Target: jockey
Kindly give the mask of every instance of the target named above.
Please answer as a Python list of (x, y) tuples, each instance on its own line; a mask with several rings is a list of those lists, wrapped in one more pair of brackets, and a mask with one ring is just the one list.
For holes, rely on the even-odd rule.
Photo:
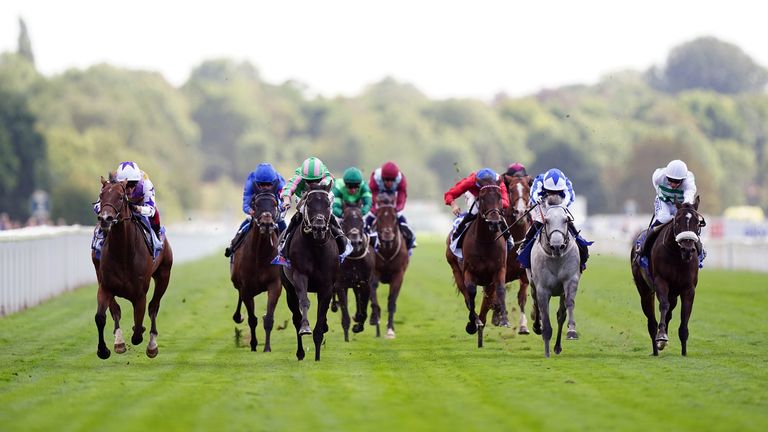
[(372, 205), (370, 213), (366, 217), (366, 229), (369, 233), (372, 244), (375, 246), (377, 235), (375, 231), (371, 232), (371, 226), (374, 220), (377, 207), (376, 201), (379, 194), (383, 193), (395, 195), (395, 206), (398, 216), (398, 221), (402, 232), (405, 237), (407, 248), (409, 251), (418, 246), (413, 232), (409, 226), (403, 212), (405, 206), (407, 195), (407, 184), (405, 176), (394, 162), (388, 161), (379, 168), (375, 169), (370, 176), (369, 185), (372, 195)]
[(505, 174), (511, 177), (524, 177), (528, 175), (525, 166), (518, 162), (516, 162), (509, 165)]
[[(294, 195), (301, 198), (307, 189), (309, 184), (318, 184), (322, 186), (334, 185), (334, 177), (320, 159), (315, 157), (308, 157), (295, 171), (295, 175), (287, 182), (280, 195), (284, 211), (289, 209), (292, 205), (291, 200)], [(303, 208), (297, 208), (296, 212), (289, 223), (279, 249), (279, 255), (275, 263), (286, 264), (287, 250), (283, 255), (284, 247), (289, 245), (292, 234), (301, 222)], [(345, 255), (347, 241), (339, 224), (335, 217), (329, 217), (329, 227), (337, 244), (339, 255)], [(333, 194), (329, 191), (329, 198), (333, 203)], [(329, 216), (333, 210), (329, 207)]]
[[(160, 215), (157, 209), (155, 199), (155, 189), (153, 184), (146, 173), (140, 169), (136, 162), (126, 161), (119, 164), (114, 177), (118, 181), (127, 181), (126, 188), (126, 195), (128, 199), (130, 207), (133, 212), (138, 214), (147, 221), (159, 241), (157, 248), (163, 248), (165, 229), (161, 226), (160, 219)], [(100, 228), (97, 227), (92, 247), (100, 250), (101, 242), (103, 239)], [(101, 211), (100, 202), (96, 202), (92, 208), (97, 215)]]
[(372, 194), (368, 184), (363, 183), (363, 176), (361, 171), (355, 167), (350, 167), (345, 170), (342, 180), (334, 182), (333, 192), (334, 196), (333, 205), (333, 213), (335, 217), (341, 218), (343, 213), (343, 208), (345, 204), (360, 204), (362, 214), (365, 215), (369, 212), (372, 204)]
[[(661, 226), (672, 220), (677, 211), (676, 203), (694, 203), (697, 190), (693, 173), (689, 171), (686, 164), (681, 160), (673, 160), (665, 167), (656, 169), (652, 176), (652, 183), (656, 192), (654, 204), (654, 217), (643, 242), (639, 247), (641, 256), (647, 257), (650, 252), (650, 248)], [(706, 255), (700, 240), (697, 240), (696, 246), (699, 253), (700, 265)]]
[[(531, 190), (529, 203), (531, 207), (541, 204), (549, 195), (560, 195), (563, 199), (561, 205), (567, 208), (575, 201), (575, 194), (571, 182), (558, 168), (552, 168), (534, 178)], [(541, 207), (530, 213), (533, 221), (518, 251), (518, 261), (526, 268), (530, 268), (530, 252), (534, 242), (534, 238), (543, 225), (543, 211)], [(586, 262), (589, 256), (587, 246), (592, 244), (581, 237), (573, 224), (573, 221), (569, 221), (568, 226), (570, 232), (574, 235), (579, 250), (582, 273), (586, 267)]]
[(243, 211), (247, 216), (241, 225), (231, 243), (225, 250), (225, 257), (231, 256), (245, 237), (250, 228), (250, 223), (254, 215), (254, 211), (251, 205), (254, 196), (264, 192), (273, 194), (277, 200), (278, 206), (278, 218), (276, 221), (279, 233), (285, 230), (286, 226), (284, 219), (284, 214), (280, 207), (281, 200), (279, 194), (285, 184), (285, 180), (273, 167), (270, 163), (262, 162), (250, 173), (245, 181), (243, 191), (243, 203), (242, 207)]
[[(445, 204), (451, 206), (453, 214), (457, 217), (462, 217), (461, 221), (454, 231), (453, 237), (455, 238), (461, 234), (469, 222), (477, 218), (478, 208), (474, 203), (477, 201), (473, 201), (468, 212), (462, 215), (461, 210), (456, 201), (456, 199), (469, 192), (475, 200), (478, 198), (480, 190), (480, 180), (491, 180), (495, 182), (499, 181), (500, 176), (490, 168), (483, 168), (471, 174), (458, 182), (444, 194), (444, 198)], [(502, 208), (507, 208), (509, 203), (506, 185), (502, 182), (498, 185), (501, 189)], [(513, 241), (507, 229), (504, 234), (507, 243), (508, 249), (512, 249)]]

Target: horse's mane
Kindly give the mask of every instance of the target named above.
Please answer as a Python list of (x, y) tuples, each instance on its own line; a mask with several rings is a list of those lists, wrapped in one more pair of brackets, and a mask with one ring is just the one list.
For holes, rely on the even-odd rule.
[(563, 198), (563, 197), (558, 194), (555, 194), (551, 195), (547, 195), (545, 203), (549, 206), (554, 205), (558, 205), (562, 204)]

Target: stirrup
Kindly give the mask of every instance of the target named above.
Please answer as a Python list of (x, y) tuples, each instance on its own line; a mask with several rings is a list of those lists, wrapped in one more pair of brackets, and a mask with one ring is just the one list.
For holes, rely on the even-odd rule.
[(230, 247), (226, 247), (228, 248), (225, 248), (224, 256), (228, 258), (229, 257), (232, 255), (232, 251)]

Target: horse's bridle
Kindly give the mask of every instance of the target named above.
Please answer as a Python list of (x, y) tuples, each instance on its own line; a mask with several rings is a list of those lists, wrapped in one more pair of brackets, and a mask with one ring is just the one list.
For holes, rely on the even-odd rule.
[[(687, 230), (678, 232), (677, 214), (673, 222), (672, 231), (676, 242), (679, 245), (682, 241), (691, 240), (695, 242), (700, 241), (699, 237), (701, 232), (702, 227), (706, 226), (706, 221), (696, 209), (692, 208), (680, 208), (677, 213), (684, 212), (688, 214), (692, 214), (697, 220), (695, 231)], [(681, 218), (685, 216), (680, 216)]]
[[(122, 190), (120, 201), (120, 206), (119, 208), (114, 205), (110, 203), (102, 203), (100, 198), (98, 202), (100, 205), (100, 212), (105, 207), (110, 207), (114, 209), (116, 213), (116, 217), (110, 222), (111, 227), (116, 225), (125, 219), (122, 214), (123, 210), (128, 202), (127, 192), (125, 187), (122, 183), (116, 182), (109, 182), (112, 184), (120, 186)], [(101, 223), (101, 216), (99, 213), (98, 218)]]
[(393, 260), (398, 254), (402, 245), (402, 235), (398, 227), (399, 223), (397, 219), (397, 215), (396, 206), (393, 204), (379, 204), (376, 214), (376, 218), (372, 224), (371, 229), (373, 229), (377, 232), (379, 239), (380, 243), (384, 244), (385, 242), (382, 238), (381, 233), (378, 232), (378, 222), (379, 218), (378, 213), (378, 209), (387, 208), (392, 208), (395, 214), (395, 225), (397, 233), (395, 237), (397, 243), (391, 256), (385, 257), (380, 251), (378, 247), (375, 253), (386, 262)]
[[(550, 231), (546, 222), (546, 216), (542, 211), (542, 216), (545, 221), (543, 227), (544, 235), (547, 245), (551, 245), (551, 239), (552, 235), (559, 232), (564, 238), (564, 243), (566, 247), (569, 245), (570, 239), (570, 234), (566, 224), (566, 228), (564, 232), (558, 229)], [(561, 208), (566, 215), (569, 222), (573, 220), (573, 216), (567, 208), (562, 205), (552, 205), (547, 207), (547, 213), (554, 208)]]
[(303, 232), (308, 233), (312, 232), (315, 228), (313, 227), (313, 223), (316, 219), (321, 222), (321, 226), (320, 230), (324, 232), (329, 228), (331, 213), (330, 205), (327, 210), (329, 214), (326, 216), (322, 214), (317, 214), (311, 218), (309, 216), (307, 202), (310, 196), (314, 193), (321, 193), (328, 196), (328, 191), (316, 189), (307, 192), (302, 200), (303, 201), (302, 216), (302, 228)]
[[(259, 227), (260, 231), (262, 234), (268, 231), (277, 229), (277, 221), (279, 214), (277, 198), (271, 192), (261, 192), (254, 197), (250, 207), (257, 211), (256, 202), (260, 200), (267, 199), (271, 200), (274, 205), (274, 210), (270, 212), (262, 212), (258, 215), (254, 214), (251, 222)], [(261, 223), (260, 216), (266, 213), (271, 214), (272, 218), (272, 223)]]
[[(493, 208), (486, 211), (481, 211), (479, 212), (484, 221), (488, 223), (494, 223), (488, 220), (488, 215), (495, 213), (499, 216), (500, 221), (497, 223), (501, 223), (501, 220), (505, 220), (504, 219), (502, 211), (502, 208)], [(499, 189), (499, 194), (501, 197), (501, 186), (494, 184), (484, 185), (484, 186), (480, 187), (480, 191), (478, 194), (478, 201), (480, 201), (480, 194), (483, 190), (490, 189)]]

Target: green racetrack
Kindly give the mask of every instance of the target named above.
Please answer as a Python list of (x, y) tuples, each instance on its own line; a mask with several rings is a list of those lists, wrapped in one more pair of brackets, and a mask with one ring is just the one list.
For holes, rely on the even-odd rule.
[[(235, 325), (231, 319), (237, 296), (229, 281), (227, 260), (219, 256), (175, 267), (158, 318), (160, 354), (151, 360), (144, 353), (149, 334), (141, 345), (103, 361), (96, 357), (95, 286), (85, 287), (49, 301), (40, 306), (0, 319), (0, 431), (58, 430), (273, 430), (394, 430), (617, 430), (768, 431), (768, 364), (765, 311), (768, 304), (768, 274), (702, 269), (690, 327), (687, 358), (681, 357), (677, 333), (679, 305), (670, 328), (670, 346), (654, 358), (627, 259), (593, 256), (580, 284), (576, 302), (577, 341), (563, 341), (564, 353), (545, 360), (539, 335), (518, 336), (513, 329), (487, 328), (484, 348), (476, 348), (476, 337), (465, 334), (467, 311), (452, 282), (441, 241), (420, 239), (401, 293), (396, 316), (397, 339), (375, 338), (371, 326), (344, 343), (339, 314), (329, 313), (330, 328), (320, 362), (314, 362), (312, 339), (304, 337), (307, 359), (297, 362), (294, 327), (272, 333), (272, 353), (262, 353), (264, 295), (257, 297), (259, 352), (250, 352), (245, 341), (236, 348), (235, 327), (247, 335), (247, 324)], [(283, 292), (275, 317), (279, 326), (290, 317)], [(130, 329), (132, 308), (122, 299), (123, 329)], [(385, 310), (387, 286), (378, 293)], [(516, 308), (514, 291), (507, 296), (507, 304)], [(517, 324), (517, 312), (510, 312), (510, 322)], [(316, 305), (312, 294), (312, 316)]]

